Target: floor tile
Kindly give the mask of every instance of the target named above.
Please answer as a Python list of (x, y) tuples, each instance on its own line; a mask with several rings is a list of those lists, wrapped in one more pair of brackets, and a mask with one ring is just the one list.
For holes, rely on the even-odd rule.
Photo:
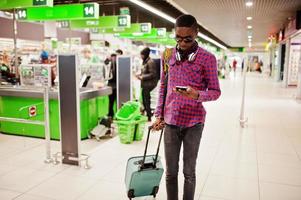
[(234, 200), (259, 200), (258, 181), (252, 181), (244, 179), (226, 178), (228, 177), (210, 175), (205, 185), (202, 195)]
[(27, 193), (29, 194), (43, 196), (60, 200), (66, 200), (66, 199), (70, 200), (75, 199), (80, 195), (85, 192), (96, 183), (96, 181), (91, 179), (78, 177), (74, 176), (75, 177), (64, 175), (58, 175), (53, 177), (34, 188)]
[(0, 188), (0, 199), (3, 200), (11, 200), (22, 194), (22, 193), (11, 190), (5, 190), (7, 189)]
[(274, 165), (261, 165), (261, 163), (258, 167), (259, 171), (259, 180), (262, 181), (270, 182), (275, 183), (289, 184), (290, 185), (301, 186), (301, 168), (286, 167)]
[(19, 196), (15, 199), (13, 200), (54, 200), (56, 199), (50, 198), (48, 198), (44, 196), (41, 196), (26, 194), (26, 193)]
[(31, 169), (25, 169), (27, 168), (21, 169), (21, 168), (10, 172), (0, 177), (0, 188), (4, 188), (21, 192), (25, 192), (34, 187), (53, 176), (56, 173), (44, 171), (38, 171)]
[(292, 186), (288, 185), (278, 184), (272, 183), (260, 182), (260, 199), (263, 200), (300, 200), (301, 198), (301, 187)]

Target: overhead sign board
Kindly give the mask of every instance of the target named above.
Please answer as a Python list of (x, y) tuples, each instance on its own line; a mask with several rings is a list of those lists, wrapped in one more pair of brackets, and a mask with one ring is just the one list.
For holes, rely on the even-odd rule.
[(145, 33), (141, 32), (135, 33), (137, 32), (129, 33), (121, 33), (120, 32), (119, 37), (123, 38), (127, 38), (131, 39), (135, 38), (138, 39), (136, 38), (145, 39), (158, 38), (158, 32), (157, 28), (151, 28), (151, 29), (150, 33)]
[(51, 21), (68, 20), (89, 19), (98, 19), (99, 15), (99, 4), (95, 3), (88, 3), (84, 4), (73, 4), (59, 5), (51, 7), (35, 7), (17, 10), (18, 19), (20, 20), (37, 21)]
[(121, 27), (108, 29), (100, 29), (100, 33), (121, 33), (125, 34), (142, 33), (151, 33), (151, 23), (133, 23), (132, 25), (131, 23), (129, 28), (125, 28)]
[(91, 28), (104, 28), (109, 29), (121, 27), (122, 28), (129, 28), (130, 26), (130, 22), (131, 20), (129, 15), (119, 15), (115, 16), (100, 16), (99, 19), (75, 20), (71, 20), (70, 23), (70, 28), (74, 29)]
[(0, 0), (0, 10), (8, 10), (18, 8), (27, 8), (41, 6), (46, 6), (50, 7), (53, 6), (53, 0)]

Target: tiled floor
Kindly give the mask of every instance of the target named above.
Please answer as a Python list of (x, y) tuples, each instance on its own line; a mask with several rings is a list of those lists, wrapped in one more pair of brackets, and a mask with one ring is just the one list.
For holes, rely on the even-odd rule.
[[(260, 75), (250, 74), (247, 79), (246, 102), (246, 116), (249, 120), (246, 128), (239, 128), (239, 120), (242, 86), (242, 79), (238, 77), (221, 81), (222, 91), (222, 97), (216, 102), (205, 103), (208, 114), (198, 158), (197, 175), (196, 200), (301, 200), (301, 103), (294, 100), (295, 88), (285, 88), (279, 83)], [(118, 137), (97, 142), (93, 140), (86, 140), (82, 142), (83, 152), (90, 153), (92, 169), (88, 170), (78, 167), (63, 165), (44, 164), (45, 150), (44, 141), (40, 139), (27, 138), (0, 134), (0, 200), (7, 200), (13, 199), (20, 200), (115, 200), (127, 200), (124, 182), (125, 167), (128, 157), (143, 154), (144, 142), (135, 142), (129, 145), (120, 144)], [(165, 187), (163, 178), (157, 200), (166, 200)], [(154, 150), (159, 134), (154, 134), (150, 144)], [(57, 142), (52, 142), (53, 153), (59, 151), (61, 145)], [(182, 174), (180, 172), (180, 190), (182, 193), (183, 179)], [(152, 199), (150, 196), (138, 200)], [(161, 153), (163, 157), (163, 146)]]

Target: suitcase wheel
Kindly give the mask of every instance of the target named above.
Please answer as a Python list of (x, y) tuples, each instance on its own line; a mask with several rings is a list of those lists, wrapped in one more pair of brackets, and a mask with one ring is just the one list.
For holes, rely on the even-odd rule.
[(134, 194), (134, 190), (132, 189), (131, 188), (128, 192), (128, 196), (130, 200), (135, 197)]
[(159, 186), (155, 186), (153, 189), (152, 194), (155, 199), (157, 193), (159, 189)]

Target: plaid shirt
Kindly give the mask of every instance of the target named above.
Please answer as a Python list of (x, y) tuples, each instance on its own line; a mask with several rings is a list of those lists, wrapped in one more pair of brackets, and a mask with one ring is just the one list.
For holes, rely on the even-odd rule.
[[(190, 127), (198, 123), (204, 123), (205, 121), (206, 112), (202, 102), (211, 101), (218, 99), (221, 93), (218, 80), (216, 59), (212, 54), (199, 47), (195, 60), (191, 62), (186, 60), (182, 62), (176, 61), (175, 54), (175, 48), (169, 61), (168, 78), (168, 85), (167, 89), (166, 102), (164, 110), (164, 117), (162, 111), (164, 91), (165, 86), (164, 81), (165, 75), (162, 69), (158, 104), (155, 113), (155, 117), (163, 117), (165, 122), (170, 125), (175, 125), (181, 127)], [(189, 86), (199, 91), (199, 97), (197, 100), (191, 99), (173, 92), (174, 86)]]

